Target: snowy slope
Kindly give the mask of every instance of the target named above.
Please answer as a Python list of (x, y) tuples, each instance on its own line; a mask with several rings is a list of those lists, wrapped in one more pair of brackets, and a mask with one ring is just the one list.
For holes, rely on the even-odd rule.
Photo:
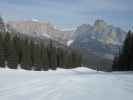
[(66, 70), (64, 69), (58, 69), (57, 71), (39, 72), (21, 70), (1, 69), (0, 70), (0, 100), (133, 100), (133, 74), (129, 73), (117, 72), (113, 73), (97, 72), (96, 71), (85, 68), (80, 68)]

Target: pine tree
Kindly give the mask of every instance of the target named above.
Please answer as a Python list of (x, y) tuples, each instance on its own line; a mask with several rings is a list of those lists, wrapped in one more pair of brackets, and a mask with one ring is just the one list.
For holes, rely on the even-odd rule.
[(60, 62), (61, 64), (60, 57), (60, 53), (59, 48), (57, 48), (57, 52), (56, 56), (57, 66), (60, 67)]
[(41, 50), (39, 45), (36, 45), (33, 52), (34, 52), (33, 56), (34, 54), (33, 60), (34, 58), (34, 65), (33, 63), (34, 69), (34, 70), (39, 71), (42, 69), (41, 55)]
[(4, 43), (4, 52), (5, 56), (4, 54), (5, 58), (5, 62), (6, 61), (10, 53), (9, 50), (11, 49), (9, 48), (10, 42), (10, 38), (11, 40), (10, 35), (9, 33), (5, 33), (7, 34), (5, 35), (3, 45)]
[(133, 66), (132, 62), (133, 60), (133, 35), (131, 31), (129, 31), (124, 41), (123, 46), (120, 52), (118, 58), (117, 55), (114, 59), (113, 65), (112, 69), (115, 70), (122, 70), (123, 71), (132, 70)]
[(41, 56), (42, 68), (43, 66), (42, 70), (47, 71), (49, 69), (48, 64), (48, 58), (47, 51), (46, 46), (45, 48), (42, 44), (41, 49)]
[(29, 44), (28, 39), (24, 39), (22, 45), (22, 54), (21, 67), (22, 69), (31, 70), (32, 68), (32, 64), (31, 53)]
[(49, 68), (53, 70), (56, 70), (56, 64), (57, 66), (56, 61), (56, 52), (54, 47), (53, 46), (52, 40), (50, 40), (50, 43), (47, 48), (48, 60), (49, 64)]
[(60, 67), (64, 68), (64, 63), (65, 65), (64, 60), (64, 56), (63, 49), (59, 48), (57, 48), (56, 61), (58, 67)]
[(15, 52), (16, 50), (16, 54), (18, 57), (18, 63), (20, 64), (21, 63), (22, 53), (22, 42), (21, 44), (22, 40), (16, 35), (13, 37), (13, 41)]
[(30, 57), (32, 62), (32, 66), (34, 66), (34, 52), (35, 46), (34, 41), (31, 40), (30, 43), (30, 49), (29, 47), (31, 55)]
[(3, 42), (3, 38), (0, 32), (0, 67), (5, 67), (5, 63), (4, 52)]
[(54, 47), (52, 48), (51, 49), (51, 56), (52, 54), (51, 61), (51, 65), (52, 63), (51, 69), (56, 70), (57, 66), (56, 53), (56, 48)]
[(15, 48), (16, 48), (14, 44), (13, 45), (13, 41), (11, 39), (9, 46), (10, 50), (9, 48), (9, 54), (7, 58), (7, 64), (9, 68), (13, 69), (17, 69), (18, 61), (18, 57), (17, 52)]
[(132, 34), (131, 37), (131, 49), (130, 47), (131, 51), (130, 49), (131, 53), (130, 58), (131, 56), (130, 63), (129, 70), (132, 70), (133, 72), (133, 32), (130, 34)]

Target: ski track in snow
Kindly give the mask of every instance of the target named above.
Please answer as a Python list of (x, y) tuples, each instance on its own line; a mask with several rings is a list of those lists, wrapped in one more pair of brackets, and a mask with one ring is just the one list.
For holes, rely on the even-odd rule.
[(84, 68), (79, 68), (75, 69), (68, 69), (70, 70), (58, 69), (57, 71), (39, 72), (30, 71), (14, 70), (6, 70), (0, 69), (0, 100), (133, 100), (133, 76), (132, 72), (130, 73), (114, 73), (98, 72)]

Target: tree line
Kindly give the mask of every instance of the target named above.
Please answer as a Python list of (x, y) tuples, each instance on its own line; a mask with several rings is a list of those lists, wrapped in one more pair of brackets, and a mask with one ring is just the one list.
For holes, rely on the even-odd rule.
[(6, 67), (6, 66), (12, 69), (17, 69), (19, 64), (22, 69), (31, 70), (36, 70), (38, 71), (43, 70), (47, 70), (51, 69), (55, 70), (57, 67), (66, 68), (73, 68), (81, 66), (82, 58), (81, 54), (75, 50), (71, 49), (70, 50), (59, 47), (57, 47), (54, 45), (53, 44), (54, 41), (50, 40), (49, 41), (48, 45), (44, 45), (46, 44), (42, 42), (37, 42), (32, 39), (30, 39), (27, 37), (25, 37), (23, 38), (18, 35), (11, 32), (6, 31), (5, 27), (4, 29), (4, 24), (2, 20), (2, 18), (0, 18), (0, 67)]
[(124, 40), (122, 48), (120, 48), (118, 55), (115, 56), (113, 63), (112, 70), (117, 71), (128, 71), (133, 70), (133, 32), (131, 31), (129, 31), (126, 36), (125, 40)]

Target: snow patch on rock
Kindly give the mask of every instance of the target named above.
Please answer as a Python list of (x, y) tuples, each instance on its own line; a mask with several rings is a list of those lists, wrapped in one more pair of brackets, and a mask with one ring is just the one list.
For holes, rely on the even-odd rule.
[(49, 34), (45, 33), (43, 33), (43, 36), (47, 38), (51, 38)]
[(74, 41), (75, 40), (70, 40), (67, 42), (67, 46), (70, 46)]

